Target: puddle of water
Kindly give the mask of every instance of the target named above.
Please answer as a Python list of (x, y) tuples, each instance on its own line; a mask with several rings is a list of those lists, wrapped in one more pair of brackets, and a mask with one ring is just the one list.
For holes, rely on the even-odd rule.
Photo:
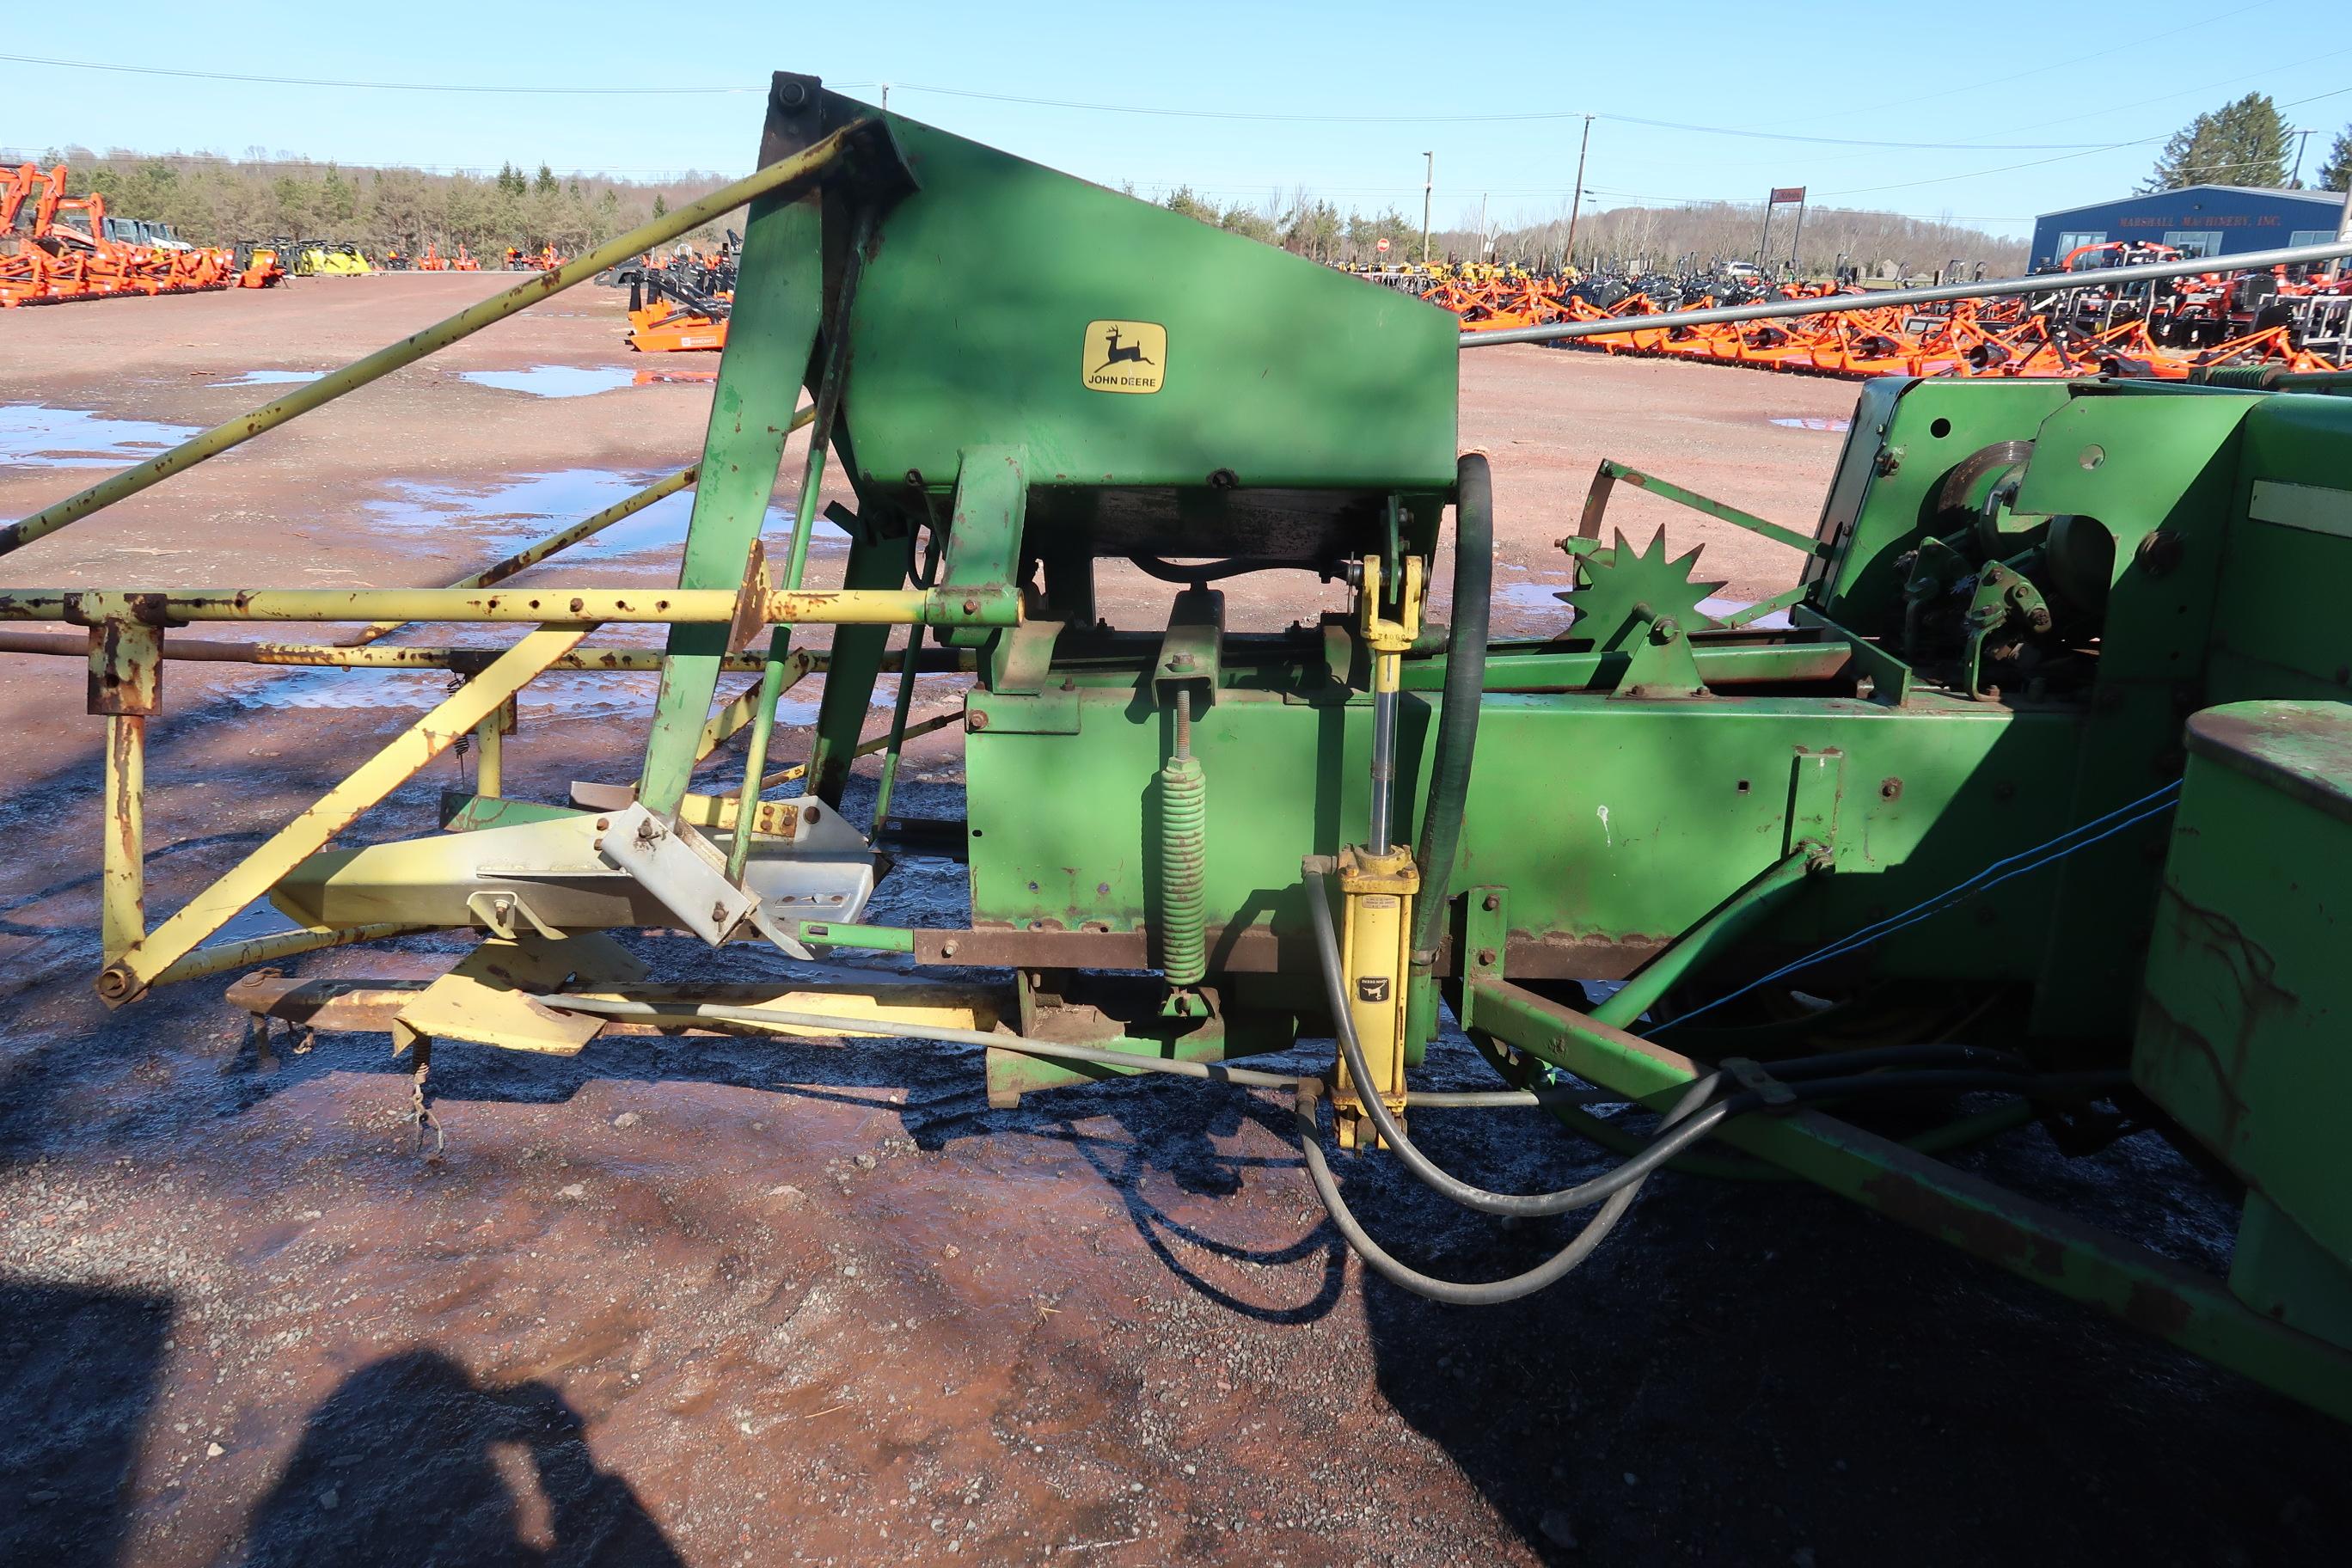
[(1803, 416), (1780, 416), (1771, 418), (1769, 422), (1778, 426), (1815, 431), (1841, 433), (1850, 429), (1850, 420), (1845, 417)]
[[(662, 476), (656, 472), (570, 469), (518, 476), (487, 487), (407, 480), (388, 481), (393, 496), (364, 503), (373, 525), (393, 531), (460, 534), (496, 549), (509, 549), (544, 536), (615, 503)], [(690, 492), (668, 496), (554, 558), (551, 568), (674, 546), (683, 540), (692, 506)], [(770, 506), (766, 521), (772, 556), (788, 539), (792, 513), (783, 506)], [(847, 542), (846, 531), (820, 517), (814, 526), (812, 543)]]
[[(1707, 596), (1699, 602), (1699, 609), (1718, 620), (1748, 607), (1747, 604), (1738, 601)], [(1746, 624), (1745, 629), (1789, 629), (1792, 624), (1786, 610), (1776, 610)]]
[(84, 410), (57, 408), (35, 404), (0, 404), (0, 466), (53, 468), (124, 468), (196, 435), (196, 428), (147, 421), (110, 418)]
[[(1559, 614), (1565, 626), (1569, 606), (1553, 595), (1570, 586), (1565, 580), (1551, 583), (1524, 582), (1497, 584), (1491, 595), (1495, 603), (1516, 609)], [(1748, 607), (1744, 602), (1709, 596), (1699, 601), (1699, 608), (1706, 615), (1720, 619)], [(1757, 628), (1787, 628), (1791, 625), (1786, 611), (1775, 611), (1748, 625)]]
[(497, 389), (515, 391), (547, 398), (564, 398), (590, 395), (632, 384), (637, 374), (630, 368), (620, 366), (584, 367), (541, 364), (520, 371), (479, 371), (461, 373), (461, 378), (470, 383)]
[[(268, 679), (247, 679), (223, 691), (225, 700), (248, 710), (353, 710), (373, 709), (423, 710), (440, 701), (451, 689), (451, 678), (444, 672), (417, 670), (346, 670), (318, 668), (285, 671)], [(659, 677), (654, 671), (609, 673), (558, 670), (541, 676), (520, 694), (520, 717), (526, 725), (557, 720), (640, 720), (650, 716)], [(803, 680), (778, 702), (778, 721), (786, 727), (814, 724), (824, 688), (822, 677)], [(917, 689), (918, 708), (928, 710), (971, 688), (971, 678), (942, 674), (923, 677)], [(895, 703), (896, 676), (885, 674), (877, 679), (869, 705), (886, 711)], [(752, 677), (730, 673), (721, 680), (721, 695), (732, 698)], [(447, 641), (467, 647), (484, 639), (451, 637)], [(510, 637), (487, 638), (491, 647), (512, 641)], [(609, 645), (623, 639), (607, 635), (597, 640)]]
[(326, 373), (291, 370), (257, 370), (247, 372), (232, 379), (208, 384), (215, 387), (227, 387), (304, 384), (319, 380)]

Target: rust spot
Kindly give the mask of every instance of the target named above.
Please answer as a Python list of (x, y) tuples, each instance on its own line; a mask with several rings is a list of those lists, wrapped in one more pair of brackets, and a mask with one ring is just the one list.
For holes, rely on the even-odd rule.
[(2167, 1340), (2179, 1337), (2187, 1331), (2193, 1312), (2189, 1303), (2177, 1293), (2144, 1280), (2135, 1280), (2119, 1314), (2126, 1322)]
[(1863, 1183), (1859, 1193), (1864, 1202), (1904, 1224), (1956, 1245), (1976, 1256), (2054, 1284), (2063, 1279), (2066, 1248), (2057, 1238), (2029, 1230), (2000, 1214), (1974, 1206), (1894, 1171), (1876, 1173)]

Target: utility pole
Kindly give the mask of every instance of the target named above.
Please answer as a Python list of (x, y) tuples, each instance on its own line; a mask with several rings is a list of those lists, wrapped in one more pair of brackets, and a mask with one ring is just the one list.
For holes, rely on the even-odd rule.
[(1573, 247), (1583, 187), (1582, 184), (1591, 128), (1594, 116), (1589, 113), (1583, 116), (1583, 127), (1580, 145), (1580, 152), (1571, 199), (1571, 209), (1567, 239), (1567, 253), (1564, 258), (1564, 270), (1573, 269)]
[(2285, 134), (2296, 138), (2296, 151), (2293, 173), (2289, 182), (2289, 189), (2301, 189), (2300, 171), (2308, 140), (2315, 132), (2310, 128), (2294, 128), (2287, 131)]
[(1423, 231), (1422, 263), (1425, 268), (1430, 260), (1431, 203), (1433, 187), (1433, 152), (1425, 152), (1424, 208)]
[(879, 107), (887, 111), (887, 108), (890, 84), (886, 81), (880, 84), (881, 94)]
[(1487, 230), (1487, 195), (1482, 193), (1480, 215), (1478, 228), (1481, 242), (1480, 256), (1483, 260), (1493, 252), (1493, 245)]

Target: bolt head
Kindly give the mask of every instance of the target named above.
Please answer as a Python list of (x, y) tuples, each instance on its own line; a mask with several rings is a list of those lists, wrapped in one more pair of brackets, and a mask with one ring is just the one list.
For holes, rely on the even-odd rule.
[(977, 732), (988, 729), (989, 716), (985, 711), (971, 711), (966, 715), (966, 727), (969, 732)]
[(1496, 963), (1498, 955), (1494, 948), (1481, 948), (1476, 954), (1476, 961), (1480, 967), (1491, 968)]
[(1498, 911), (1500, 900), (1498, 895), (1493, 893), (1489, 893), (1483, 899), (1482, 907), (1485, 911), (1490, 913)]

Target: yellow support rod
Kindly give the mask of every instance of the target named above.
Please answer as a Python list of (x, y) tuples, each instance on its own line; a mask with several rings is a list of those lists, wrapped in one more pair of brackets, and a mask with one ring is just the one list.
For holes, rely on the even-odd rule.
[[(502, 592), (468, 589), (286, 589), (147, 591), (0, 590), (0, 621), (59, 621), (81, 624), (101, 619), (127, 599), (143, 622), (287, 621), (331, 623), (384, 617), (429, 622), (730, 624), (739, 595), (730, 589), (626, 589), (545, 587)], [(1008, 584), (928, 589), (770, 590), (759, 607), (761, 624), (859, 624), (999, 626), (1019, 624), (1020, 597)]]
[(112, 713), (109, 717), (103, 783), (105, 822), (101, 872), (101, 951), (110, 963), (135, 946), (145, 937), (143, 887), (143, 793), (146, 715)]
[(286, 395), (0, 530), (0, 556), (11, 552), (182, 471), (394, 372), (607, 269), (646, 253), (761, 195), (793, 201), (817, 186), (853, 145), (889, 136), (879, 121), (860, 121), (781, 161), (634, 229), (553, 271), (538, 273), (522, 282)]
[[(316, 668), (454, 670), (462, 673), (476, 673), (492, 662), (500, 649), (419, 647), (365, 647), (174, 637), (167, 641), (163, 656), (166, 660), (278, 668)], [(565, 656), (550, 666), (551, 670), (627, 673), (658, 672), (667, 655), (658, 647), (586, 648)], [(0, 652), (84, 658), (89, 641), (83, 633), (18, 632), (0, 626)], [(747, 651), (728, 657), (724, 668), (730, 672), (757, 672), (763, 668), (764, 655)], [(822, 660), (821, 651), (811, 654), (812, 660)]]
[[(751, 722), (758, 710), (764, 680), (755, 681), (712, 715), (706, 724), (697, 746), (696, 761), (699, 764), (726, 742)], [(779, 688), (779, 695), (797, 685), (814, 667), (815, 662), (805, 650), (797, 650), (787, 657), (782, 687)], [(751, 668), (765, 671), (765, 655), (740, 655), (751, 661)], [(730, 662), (729, 669), (738, 668)]]
[(269, 934), (190, 952), (155, 976), (152, 986), (214, 975), (315, 951), (392, 938), (437, 929), (431, 926), (396, 922), (377, 922), (345, 928), (312, 927)]
[(177, 963), (363, 814), (441, 754), (594, 628), (573, 625), (533, 631), (330, 790), (326, 795), (196, 896), (139, 942), (111, 961), (95, 983), (99, 996), (111, 1007), (137, 999)]

